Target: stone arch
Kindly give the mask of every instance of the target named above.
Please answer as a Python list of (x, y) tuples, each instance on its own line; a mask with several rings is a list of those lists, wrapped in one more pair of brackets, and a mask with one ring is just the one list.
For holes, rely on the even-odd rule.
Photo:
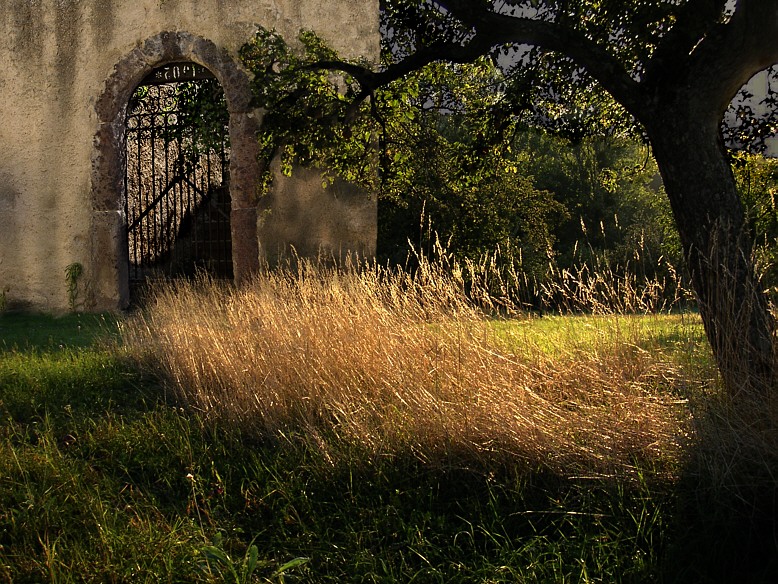
[(230, 116), (229, 131), (231, 148), (230, 169), (231, 222), (233, 249), (233, 268), (236, 282), (244, 281), (258, 269), (259, 253), (257, 234), (257, 211), (256, 186), (260, 175), (256, 135), (261, 115), (251, 106), (250, 80), (247, 73), (226, 50), (220, 49), (211, 41), (186, 32), (163, 32), (151, 38), (125, 56), (116, 66), (95, 106), (99, 126), (94, 141), (91, 181), (92, 219), (92, 248), (93, 288), (90, 293), (92, 303), (96, 309), (120, 309), (129, 306), (129, 296), (126, 223), (124, 215), (124, 144), (126, 107), (133, 92), (144, 77), (155, 68), (173, 62), (191, 61), (206, 67), (214, 74), (224, 90)]

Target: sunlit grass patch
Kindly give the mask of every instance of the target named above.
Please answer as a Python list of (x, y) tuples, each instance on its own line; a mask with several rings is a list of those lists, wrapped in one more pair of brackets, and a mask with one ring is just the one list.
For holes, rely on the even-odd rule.
[(647, 350), (652, 349), (660, 351), (666, 357), (676, 360), (687, 347), (693, 347), (702, 355), (709, 351), (699, 315), (693, 312), (686, 313), (622, 314), (594, 315), (590, 314), (547, 314), (541, 317), (531, 315), (525, 318), (495, 320), (493, 324), (517, 349), (524, 344), (552, 355), (578, 351), (582, 352), (593, 351), (604, 346), (614, 346), (620, 343), (633, 343)]
[[(411, 455), (432, 464), (502, 465), (547, 469), (565, 476), (628, 474), (640, 460), (667, 471), (677, 464), (689, 434), (688, 415), (676, 387), (684, 384), (683, 370), (661, 353), (638, 347), (642, 327), (594, 316), (580, 322), (547, 320), (495, 324), (469, 300), (458, 280), (436, 266), (424, 264), (415, 275), (373, 267), (316, 269), (307, 263), (297, 269), (266, 274), (239, 290), (204, 281), (159, 290), (143, 315), (127, 323), (122, 335), (130, 353), (161, 374), (177, 399), (213, 422), (267, 438), (295, 437), (314, 444), (337, 465), (338, 453), (360, 451), (366, 457)], [(530, 344), (516, 340), (526, 325)], [(557, 333), (547, 332), (557, 322)]]

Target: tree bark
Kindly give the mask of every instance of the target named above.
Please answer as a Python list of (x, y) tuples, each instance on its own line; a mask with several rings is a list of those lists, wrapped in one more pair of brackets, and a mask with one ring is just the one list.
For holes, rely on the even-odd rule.
[(752, 238), (748, 232), (744, 211), (722, 140), (716, 116), (698, 106), (691, 99), (680, 105), (664, 105), (645, 124), (673, 211), (706, 333), (725, 385), (733, 397), (757, 394), (763, 398), (773, 389), (776, 378), (773, 337), (775, 325), (752, 261)]

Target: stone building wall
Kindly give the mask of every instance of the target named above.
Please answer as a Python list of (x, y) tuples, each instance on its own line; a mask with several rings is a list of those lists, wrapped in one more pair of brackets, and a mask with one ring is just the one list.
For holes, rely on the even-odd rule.
[(260, 25), (294, 39), (301, 28), (313, 29), (345, 55), (378, 59), (378, 1), (368, 0), (4, 0), (0, 15), (0, 276), (0, 300), (7, 306), (56, 312), (69, 307), (65, 269), (76, 262), (84, 267), (79, 282), (79, 307), (86, 310), (119, 309), (128, 303), (123, 210), (123, 125), (127, 101), (140, 80), (154, 68), (168, 62), (193, 60), (211, 69), (224, 87), (230, 111), (231, 177), (234, 259), (238, 279), (250, 273), (260, 254), (276, 253), (294, 245), (299, 249), (354, 250), (370, 255), (375, 247), (375, 200), (365, 193), (356, 194), (346, 187), (323, 190), (307, 172), (291, 179), (280, 179), (273, 193), (262, 204), (269, 207), (257, 229), (256, 146), (253, 136), (263, 112), (253, 110), (248, 99), (248, 76), (239, 63), (237, 52)]

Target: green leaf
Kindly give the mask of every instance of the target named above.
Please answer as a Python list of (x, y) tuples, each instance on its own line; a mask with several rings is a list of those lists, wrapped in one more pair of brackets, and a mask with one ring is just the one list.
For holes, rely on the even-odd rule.
[(310, 557), (297, 557), (287, 562), (281, 566), (274, 572), (273, 576), (275, 577), (279, 576), (292, 569), (302, 566), (306, 564), (310, 561)]
[(259, 554), (257, 546), (252, 544), (248, 549), (246, 559), (244, 560), (244, 564), (245, 576), (250, 577), (253, 573), (257, 567), (258, 559)]

